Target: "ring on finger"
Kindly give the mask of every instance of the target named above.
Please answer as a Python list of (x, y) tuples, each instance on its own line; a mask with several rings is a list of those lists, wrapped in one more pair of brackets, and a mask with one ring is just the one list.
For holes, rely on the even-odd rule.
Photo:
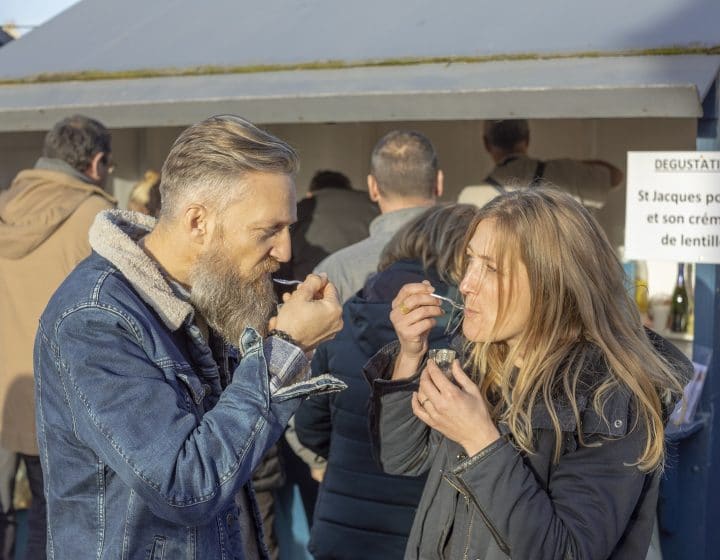
[(429, 397), (423, 400), (419, 401), (420, 406), (424, 408), (426, 402), (429, 401)]
[(404, 302), (399, 305), (399, 309), (403, 315), (406, 315), (412, 310), (406, 306), (405, 302)]

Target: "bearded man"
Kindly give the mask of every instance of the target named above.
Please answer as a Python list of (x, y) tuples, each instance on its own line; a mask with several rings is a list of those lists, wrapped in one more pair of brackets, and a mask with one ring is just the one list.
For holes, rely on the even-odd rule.
[(250, 483), (251, 474), (303, 399), (311, 394), (340, 390), (343, 384), (329, 376), (308, 381), (308, 355), (319, 343), (332, 337), (341, 327), (341, 308), (335, 289), (324, 276), (310, 275), (284, 302), (276, 316), (271, 273), (290, 258), (289, 226), (295, 221), (296, 198), (293, 177), (297, 167), (297, 154), (285, 143), (240, 118), (228, 115), (211, 118), (185, 130), (173, 145), (162, 170), (162, 209), (158, 220), (130, 212), (110, 211), (99, 214), (89, 234), (93, 254), (76, 268), (53, 296), (41, 319), (35, 346), (36, 401), (38, 434), (48, 511), (48, 558), (149, 559), (266, 559), (261, 524)]

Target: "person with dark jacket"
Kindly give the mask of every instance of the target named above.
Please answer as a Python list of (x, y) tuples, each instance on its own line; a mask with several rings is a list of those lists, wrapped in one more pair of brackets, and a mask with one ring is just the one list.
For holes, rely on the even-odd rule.
[(312, 178), (306, 196), (297, 203), (297, 221), (290, 232), (293, 252), (290, 262), (282, 266), (279, 274), (302, 280), (327, 256), (341, 249), (365, 239), (369, 233), (369, 224), (380, 213), (377, 205), (371, 201), (367, 192), (354, 189), (348, 177), (337, 171), (323, 170), (317, 172)]
[(399, 342), (383, 349), (365, 368), (373, 384), (373, 436), (386, 472), (413, 476), (429, 473), (404, 558), (430, 560), (446, 558), (555, 560), (562, 558), (637, 560), (645, 558), (651, 537), (664, 454), (664, 424), (673, 399), (681, 390), (680, 378), (693, 370), (687, 360), (663, 339), (644, 330), (637, 308), (625, 290), (623, 270), (594, 217), (568, 194), (539, 187), (503, 194), (480, 210), (468, 233), (466, 270), (460, 288), (465, 305), (462, 329), (467, 354), (453, 364), (451, 382), (430, 359), (425, 361), (427, 334), (440, 310), (427, 284), (406, 284), (394, 299), (390, 316)]
[[(370, 222), (379, 215), (379, 208), (370, 198), (368, 192), (354, 189), (349, 178), (341, 172), (332, 170), (319, 170), (312, 176), (306, 196), (297, 202), (297, 221), (290, 230), (292, 249), (291, 261), (282, 264), (278, 272), (278, 277), (304, 280), (318, 264), (331, 254), (368, 237)], [(292, 419), (285, 433), (286, 440), (279, 441), (280, 452), (287, 482), (280, 496), (280, 506), (290, 509), (295, 486), (299, 491), (309, 526), (317, 497), (318, 483), (311, 473), (318, 468), (320, 473), (324, 468), (324, 461), (317, 455), (300, 449), (296, 443)], [(277, 284), (274, 288), (279, 297), (290, 288)]]
[[(317, 348), (312, 364), (314, 376), (330, 372), (346, 383), (349, 389), (335, 395), (314, 397), (302, 404), (295, 415), (295, 429), (301, 443), (327, 460), (327, 468), (320, 489), (314, 517), (309, 548), (316, 559), (390, 559), (402, 557), (414, 515), (426, 477), (399, 477), (384, 474), (372, 457), (367, 417), (367, 404), (371, 389), (362, 377), (362, 366), (377, 350), (397, 338), (388, 317), (391, 301), (405, 283), (429, 281), (438, 294), (455, 298), (460, 277), (464, 236), (475, 213), (473, 205), (453, 205), (431, 207), (400, 229), (387, 245), (381, 257), (378, 273), (370, 278), (362, 290), (345, 303), (343, 312), (344, 328), (334, 339)], [(452, 336), (450, 329), (459, 317), (448, 305), (446, 314), (429, 333), (429, 345), (435, 347), (447, 347)]]

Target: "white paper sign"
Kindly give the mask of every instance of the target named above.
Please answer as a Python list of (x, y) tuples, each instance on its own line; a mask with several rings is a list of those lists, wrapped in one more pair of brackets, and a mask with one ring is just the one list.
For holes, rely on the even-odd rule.
[(628, 152), (625, 242), (624, 259), (665, 260), (681, 262), (720, 263), (720, 152)]

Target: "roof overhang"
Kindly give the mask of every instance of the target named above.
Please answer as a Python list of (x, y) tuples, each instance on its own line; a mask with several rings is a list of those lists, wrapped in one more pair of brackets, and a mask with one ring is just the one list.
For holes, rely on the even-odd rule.
[(703, 98), (718, 75), (720, 55), (676, 55), (660, 56), (569, 57), (538, 60), (510, 60), (473, 63), (426, 64), (186, 76), (0, 85), (0, 131), (47, 130), (58, 120), (74, 112), (93, 116), (112, 128), (183, 126), (217, 113), (237, 113), (257, 123), (283, 123), (456, 120), (521, 117), (532, 118), (701, 117)]

